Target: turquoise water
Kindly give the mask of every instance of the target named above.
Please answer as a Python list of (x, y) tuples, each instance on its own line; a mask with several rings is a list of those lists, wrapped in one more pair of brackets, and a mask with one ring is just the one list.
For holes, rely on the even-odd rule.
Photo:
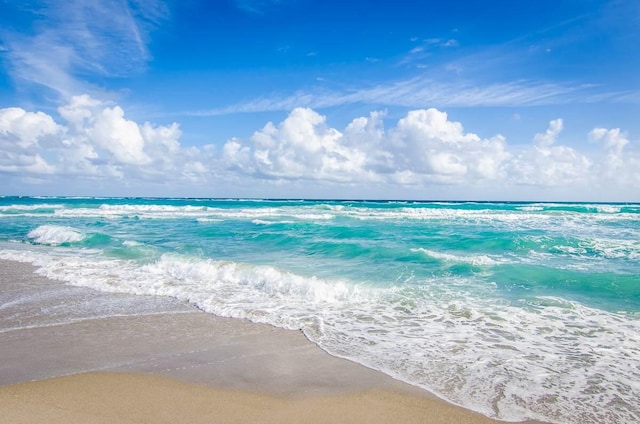
[(30, 198), (0, 197), (0, 258), (31, 262), (46, 276), (103, 291), (169, 296), (188, 301), (208, 312), (303, 330), (309, 339), (334, 355), (349, 358), (431, 391), (448, 400), (493, 417), (509, 420), (535, 419), (571, 423), (639, 422), (640, 414), (640, 204), (313, 201), (95, 198)]

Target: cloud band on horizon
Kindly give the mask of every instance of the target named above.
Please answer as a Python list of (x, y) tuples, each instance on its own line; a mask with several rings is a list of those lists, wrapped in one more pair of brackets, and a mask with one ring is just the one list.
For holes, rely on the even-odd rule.
[(169, 183), (206, 196), (205, 188), (225, 184), (251, 186), (252, 182), (271, 182), (282, 187), (290, 183), (294, 187), (304, 180), (310, 185), (331, 186), (340, 194), (340, 187), (366, 187), (374, 184), (392, 191), (394, 187), (420, 192), (433, 187), (470, 187), (480, 197), (499, 186), (507, 192), (517, 191), (520, 187), (561, 188), (592, 196), (594, 187), (606, 187), (610, 195), (637, 201), (631, 191), (640, 184), (640, 156), (637, 145), (618, 129), (595, 128), (585, 137), (595, 148), (595, 153), (579, 150), (560, 144), (558, 138), (564, 126), (562, 119), (552, 120), (546, 132), (537, 134), (529, 146), (511, 146), (501, 134), (485, 139), (465, 130), (460, 122), (450, 121), (446, 113), (434, 108), (411, 110), (391, 128), (384, 128), (384, 112), (373, 112), (368, 116), (355, 118), (342, 130), (330, 127), (323, 116), (309, 108), (294, 108), (280, 124), (269, 122), (247, 139), (230, 138), (219, 149), (212, 145), (185, 147), (180, 144), (181, 132), (177, 123), (167, 126), (159, 126), (147, 122), (140, 124), (127, 119), (121, 106), (104, 103), (86, 95), (74, 97), (67, 105), (58, 108), (59, 119), (42, 112), (31, 112), (18, 107), (0, 109), (0, 172), (16, 186), (35, 188), (40, 184), (63, 183), (67, 192), (73, 191), (72, 180), (99, 180), (112, 190), (122, 181), (160, 187)]

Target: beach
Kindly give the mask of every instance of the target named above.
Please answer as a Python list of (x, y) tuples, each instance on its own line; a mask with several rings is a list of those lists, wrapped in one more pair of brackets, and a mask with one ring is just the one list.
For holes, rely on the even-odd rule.
[[(68, 286), (35, 274), (33, 265), (3, 260), (0, 264), (0, 293), (2, 297), (0, 341), (0, 421), (10, 423), (50, 422), (79, 423), (123, 422), (132, 423), (154, 422), (356, 422), (487, 423), (496, 421), (440, 400), (426, 392), (350, 361), (331, 356), (306, 339), (301, 332), (205, 313), (185, 303), (170, 299), (94, 292), (89, 289)], [(57, 291), (73, 301), (100, 303), (102, 311), (113, 310), (113, 315), (88, 313), (68, 319), (49, 313), (55, 310), (54, 297), (38, 297), (38, 293)], [(140, 300), (154, 303), (153, 313), (122, 310), (132, 296), (138, 310)], [(22, 311), (40, 308), (42, 316), (35, 312), (18, 317), (16, 311), (20, 302)]]
[(357, 201), (116, 198), (6, 198), (0, 199), (0, 256), (3, 280), (0, 298), (0, 386), (99, 372), (153, 375), (183, 383), (299, 401), (325, 397), (361, 396), (365, 393), (394, 393), (449, 407), (455, 405), (489, 418), (511, 422), (535, 421), (568, 424), (638, 423), (640, 382), (640, 261), (640, 205), (602, 204)]

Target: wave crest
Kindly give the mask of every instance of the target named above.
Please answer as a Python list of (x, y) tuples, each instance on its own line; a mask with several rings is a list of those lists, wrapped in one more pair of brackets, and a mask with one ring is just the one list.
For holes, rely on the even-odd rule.
[(434, 251), (422, 248), (410, 249), (414, 252), (420, 252), (427, 256), (444, 262), (463, 263), (475, 266), (492, 266), (505, 263), (506, 261), (502, 259), (492, 258), (487, 255), (471, 255), (465, 256), (439, 252)]
[(49, 225), (42, 225), (31, 231), (27, 235), (27, 237), (37, 244), (58, 245), (66, 243), (72, 243), (82, 241), (86, 236), (79, 231), (73, 228), (65, 226)]

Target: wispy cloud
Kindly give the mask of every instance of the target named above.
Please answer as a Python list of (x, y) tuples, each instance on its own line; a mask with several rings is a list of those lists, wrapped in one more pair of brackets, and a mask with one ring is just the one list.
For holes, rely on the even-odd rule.
[(446, 83), (423, 77), (414, 78), (341, 92), (318, 89), (297, 92), (282, 96), (260, 97), (225, 107), (202, 111), (187, 112), (186, 115), (209, 116), (239, 113), (273, 111), (287, 111), (297, 107), (325, 108), (359, 103), (376, 106), (395, 106), (413, 108), (436, 107), (518, 106), (561, 104), (588, 99), (587, 94), (594, 87), (583, 85), (558, 84), (523, 80), (501, 83), (478, 85), (471, 82)]
[(74, 0), (62, 2), (51, 0), (33, 2), (30, 13), (32, 27), (2, 31), (10, 73), (16, 81), (48, 87), (63, 97), (68, 97), (81, 91), (91, 91), (90, 80), (96, 77), (115, 77), (131, 75), (144, 69), (150, 57), (147, 47), (149, 31), (168, 17), (168, 8), (161, 0), (131, 0), (127, 1), (113, 0), (94, 1), (90, 0)]
[(261, 14), (265, 12), (267, 8), (273, 5), (278, 5), (286, 2), (286, 0), (233, 0), (236, 7), (246, 12), (257, 14)]
[[(345, 88), (331, 90), (324, 87), (311, 87), (259, 96), (226, 106), (184, 113), (188, 115), (218, 115), (270, 111), (289, 111), (296, 107), (326, 108), (357, 104), (364, 104), (373, 107), (439, 108), (454, 107), (513, 107), (605, 102), (640, 103), (640, 93), (635, 88), (623, 91), (581, 74), (559, 80), (546, 61), (548, 56), (545, 49), (533, 52), (529, 51), (533, 41), (538, 41), (547, 48), (569, 42), (582, 25), (590, 24), (598, 15), (594, 11), (495, 45), (477, 47), (467, 46), (455, 37), (411, 38), (412, 45), (394, 61), (385, 60), (378, 63), (380, 79), (367, 84), (353, 83)], [(398, 75), (398, 66), (410, 71), (409, 76), (402, 79), (387, 75)], [(379, 62), (376, 57), (366, 57), (367, 62)]]
[[(454, 48), (459, 46), (459, 42), (455, 39), (430, 38), (421, 41), (418, 45), (410, 49), (408, 53), (404, 54), (398, 62), (396, 66), (413, 66), (420, 67), (424, 65), (424, 61), (430, 57), (439, 50)], [(410, 39), (413, 43), (419, 40), (415, 37)]]

